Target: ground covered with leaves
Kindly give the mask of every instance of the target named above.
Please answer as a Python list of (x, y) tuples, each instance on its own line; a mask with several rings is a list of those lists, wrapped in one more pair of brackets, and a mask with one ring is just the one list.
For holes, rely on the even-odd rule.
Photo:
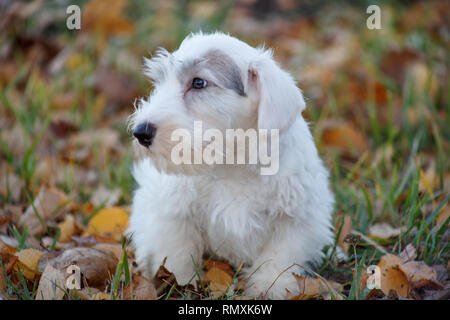
[[(66, 29), (66, 7), (71, 3), (36, 1), (0, 1), (0, 299), (246, 299), (242, 289), (247, 281), (225, 262), (208, 256), (189, 286), (180, 287), (171, 272), (162, 266), (154, 279), (146, 279), (137, 269), (132, 248), (122, 234), (127, 227), (134, 182), (130, 173), (133, 156), (127, 122), (135, 99), (149, 94), (150, 86), (141, 73), (141, 59), (161, 46), (171, 50), (191, 31), (222, 29), (253, 45), (264, 44), (274, 49), (277, 60), (297, 78), (308, 102), (304, 115), (309, 121), (319, 150), (331, 172), (332, 187), (336, 196), (335, 225), (336, 240), (333, 248), (325, 248), (326, 260), (306, 276), (295, 275), (299, 291), (286, 293), (289, 299), (450, 299), (449, 267), (450, 165), (448, 160), (450, 131), (449, 58), (449, 3), (444, 1), (381, 2), (382, 30), (366, 29), (366, 2), (339, 3), (339, 7), (321, 2), (298, 4), (294, 1), (151, 1), (101, 0), (79, 1), (82, 11), (82, 27), (79, 32)], [(372, 279), (366, 270), (371, 264), (381, 269), (381, 289), (369, 289), (367, 285)], [(81, 272), (80, 289), (67, 287), (69, 265), (77, 265)]]

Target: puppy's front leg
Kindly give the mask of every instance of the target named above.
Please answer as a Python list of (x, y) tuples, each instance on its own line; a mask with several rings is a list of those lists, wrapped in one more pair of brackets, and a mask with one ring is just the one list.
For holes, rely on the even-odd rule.
[(135, 247), (136, 256), (139, 267), (143, 270), (146, 277), (151, 279), (166, 257), (165, 267), (170, 271), (174, 273), (179, 284), (187, 284), (194, 274), (195, 268), (195, 264), (200, 265), (203, 249), (203, 244), (200, 232), (197, 229), (188, 213), (184, 212), (188, 208), (178, 201), (175, 205), (171, 205), (167, 199), (161, 199), (160, 195), (151, 192), (141, 187), (135, 194), (133, 201), (133, 211), (130, 220), (130, 226), (128, 232), (132, 237), (132, 241)]
[(326, 225), (315, 228), (287, 219), (278, 224), (260, 254), (248, 269), (244, 270), (247, 280), (246, 294), (253, 297), (271, 299), (285, 299), (287, 294), (287, 290), (294, 294), (298, 292), (298, 285), (296, 280), (292, 273), (302, 274), (305, 270), (301, 266), (307, 266), (308, 262), (319, 262), (322, 256), (321, 248), (325, 245), (330, 243), (332, 239), (332, 234)]

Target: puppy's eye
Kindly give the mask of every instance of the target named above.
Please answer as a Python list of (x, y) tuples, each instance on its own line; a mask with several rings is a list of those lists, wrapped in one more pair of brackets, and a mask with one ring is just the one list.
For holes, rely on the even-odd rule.
[(192, 88), (197, 89), (201, 89), (206, 87), (207, 85), (207, 81), (203, 79), (198, 78), (194, 78), (192, 82)]

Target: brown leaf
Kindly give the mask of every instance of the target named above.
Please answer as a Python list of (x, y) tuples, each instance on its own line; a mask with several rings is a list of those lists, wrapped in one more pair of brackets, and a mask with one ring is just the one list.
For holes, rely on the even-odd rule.
[(91, 203), (96, 207), (100, 207), (98, 206), (103, 205), (105, 207), (110, 207), (116, 205), (120, 198), (122, 193), (120, 189), (118, 188), (117, 188), (113, 190), (106, 189), (102, 184), (93, 194), (91, 197)]
[(381, 60), (380, 67), (381, 71), (396, 81), (398, 85), (402, 85), (405, 80), (407, 69), (414, 63), (420, 61), (420, 57), (418, 53), (411, 49), (403, 49), (399, 50), (395, 49), (385, 53)]
[(65, 275), (63, 271), (55, 268), (49, 263), (48, 263), (40, 279), (35, 299), (38, 300), (60, 300), (64, 297), (66, 288), (65, 283), (66, 279)]
[(423, 286), (428, 283), (433, 283), (442, 288), (442, 287), (438, 282), (437, 278), (437, 274), (435, 270), (427, 265), (422, 261), (410, 261), (403, 264), (399, 265), (399, 269), (404, 273), (406, 277), (411, 283), (413, 287), (418, 288), (419, 286)]
[(69, 92), (54, 94), (56, 95), (52, 95), (50, 102), (50, 106), (55, 109), (66, 110), (70, 109), (75, 103), (76, 101), (76, 96), (75, 92), (69, 91)]
[(109, 300), (111, 299), (110, 295), (104, 292), (98, 292), (94, 294), (93, 294), (91, 298), (89, 299), (92, 300)]
[(165, 262), (165, 259), (162, 265), (161, 265), (155, 275), (154, 280), (155, 285), (157, 292), (157, 296), (159, 296), (169, 288), (169, 289), (173, 286), (177, 287), (178, 285), (176, 278), (173, 273), (167, 270), (168, 269), (164, 266)]
[(95, 287), (100, 289), (104, 288), (108, 281), (114, 275), (118, 260), (113, 253), (92, 248), (80, 247), (76, 248), (63, 250), (57, 257), (47, 259), (47, 264), (51, 263), (55, 268), (64, 271), (69, 265), (75, 265), (79, 267), (81, 272), (84, 276), (89, 286)]
[(208, 271), (213, 268), (217, 267), (217, 268), (221, 269), (226, 272), (231, 276), (235, 275), (231, 267), (228, 263), (220, 261), (214, 260), (209, 260), (205, 266), (205, 269)]
[(394, 228), (389, 225), (390, 224), (384, 223), (378, 223), (371, 226), (370, 225), (369, 232), (369, 236), (371, 237), (383, 239), (388, 239), (392, 237), (398, 237), (402, 231), (402, 229), (398, 228)]
[(30, 235), (43, 235), (46, 231), (46, 219), (58, 216), (61, 212), (61, 210), (56, 210), (67, 201), (67, 198), (63, 192), (57, 189), (43, 186), (34, 201), (33, 205), (29, 206), (24, 214), (20, 219), (19, 224), (21, 228), (27, 227)]
[(340, 228), (341, 230), (338, 240), (338, 243), (345, 253), (348, 253), (348, 248), (349, 250), (350, 245), (349, 243), (344, 241), (344, 240), (347, 236), (351, 234), (352, 227), (352, 223), (351, 216), (347, 215), (346, 215), (343, 223), (342, 230), (339, 225), (336, 227), (336, 231), (339, 231)]
[(99, 243), (95, 245), (92, 247), (99, 250), (108, 251), (114, 254), (119, 261), (122, 259), (123, 253), (122, 245), (117, 243)]
[(306, 276), (301, 276), (294, 273), (293, 274), (297, 282), (300, 294), (304, 296), (313, 296), (324, 295), (333, 291), (342, 292), (343, 288), (341, 284), (330, 280), (326, 280), (319, 278), (313, 278)]
[(123, 16), (127, 2), (126, 0), (92, 0), (83, 9), (82, 23), (83, 23), (82, 29), (86, 28), (87, 30), (92, 31), (102, 32), (108, 35), (111, 35), (121, 33), (128, 33), (133, 31), (134, 27), (132, 22)]
[(132, 291), (125, 295), (125, 299), (142, 300), (157, 300), (157, 295), (155, 287), (151, 281), (144, 277), (134, 273), (132, 281)]
[(8, 166), (4, 166), (0, 167), (0, 195), (7, 197), (9, 196), (12, 201), (17, 203), (20, 199), (22, 190), (22, 185), (23, 185), (22, 181), (12, 170), (8, 170)]
[(213, 296), (216, 297), (223, 295), (231, 285), (232, 281), (232, 277), (229, 273), (218, 267), (213, 267), (205, 273), (203, 277), (203, 281), (209, 283), (209, 288)]
[(106, 98), (107, 103), (112, 105), (117, 110), (123, 110), (135, 98), (141, 94), (135, 80), (131, 77), (125, 74), (113, 71), (110, 69), (101, 69), (96, 72), (94, 83), (96, 91)]
[(337, 148), (345, 152), (352, 153), (356, 152), (359, 154), (361, 154), (369, 148), (369, 145), (367, 139), (363, 133), (353, 125), (349, 122), (337, 123), (331, 122), (327, 122), (323, 130), (322, 138), (325, 145)]
[(15, 254), (16, 250), (16, 248), (11, 246), (0, 239), (0, 260), (3, 264), (3, 268), (0, 272), (0, 292), (5, 291), (6, 289), (6, 283), (4, 278), (12, 271), (15, 265), (18, 260), (18, 258)]
[(403, 263), (405, 263), (409, 261), (413, 261), (417, 256), (416, 250), (412, 244), (408, 244), (403, 250), (400, 254), (400, 257)]
[(408, 297), (408, 280), (404, 273), (399, 269), (399, 265), (403, 263), (401, 259), (396, 256), (391, 254), (387, 254), (382, 257), (378, 265), (380, 269), (381, 273), (381, 289), (385, 295), (388, 295), (391, 289), (399, 295), (404, 298)]

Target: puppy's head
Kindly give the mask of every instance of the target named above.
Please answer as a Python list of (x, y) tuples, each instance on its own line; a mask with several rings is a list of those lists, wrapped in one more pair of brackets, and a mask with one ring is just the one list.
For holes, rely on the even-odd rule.
[(171, 158), (172, 150), (179, 142), (173, 139), (174, 130), (182, 129), (194, 136), (194, 122), (201, 121), (203, 130), (213, 128), (223, 132), (227, 129), (280, 129), (281, 134), (288, 129), (298, 116), (305, 106), (302, 94), (289, 74), (282, 70), (273, 59), (272, 52), (259, 48), (254, 48), (235, 38), (219, 33), (205, 35), (200, 33), (188, 36), (176, 51), (170, 53), (161, 48), (151, 59), (145, 59), (145, 73), (153, 83), (154, 89), (148, 99), (141, 99), (135, 112), (132, 116), (130, 122), (140, 154), (150, 156), (157, 168), (170, 172), (179, 172), (186, 173), (203, 171), (205, 166), (194, 164), (175, 164)]

